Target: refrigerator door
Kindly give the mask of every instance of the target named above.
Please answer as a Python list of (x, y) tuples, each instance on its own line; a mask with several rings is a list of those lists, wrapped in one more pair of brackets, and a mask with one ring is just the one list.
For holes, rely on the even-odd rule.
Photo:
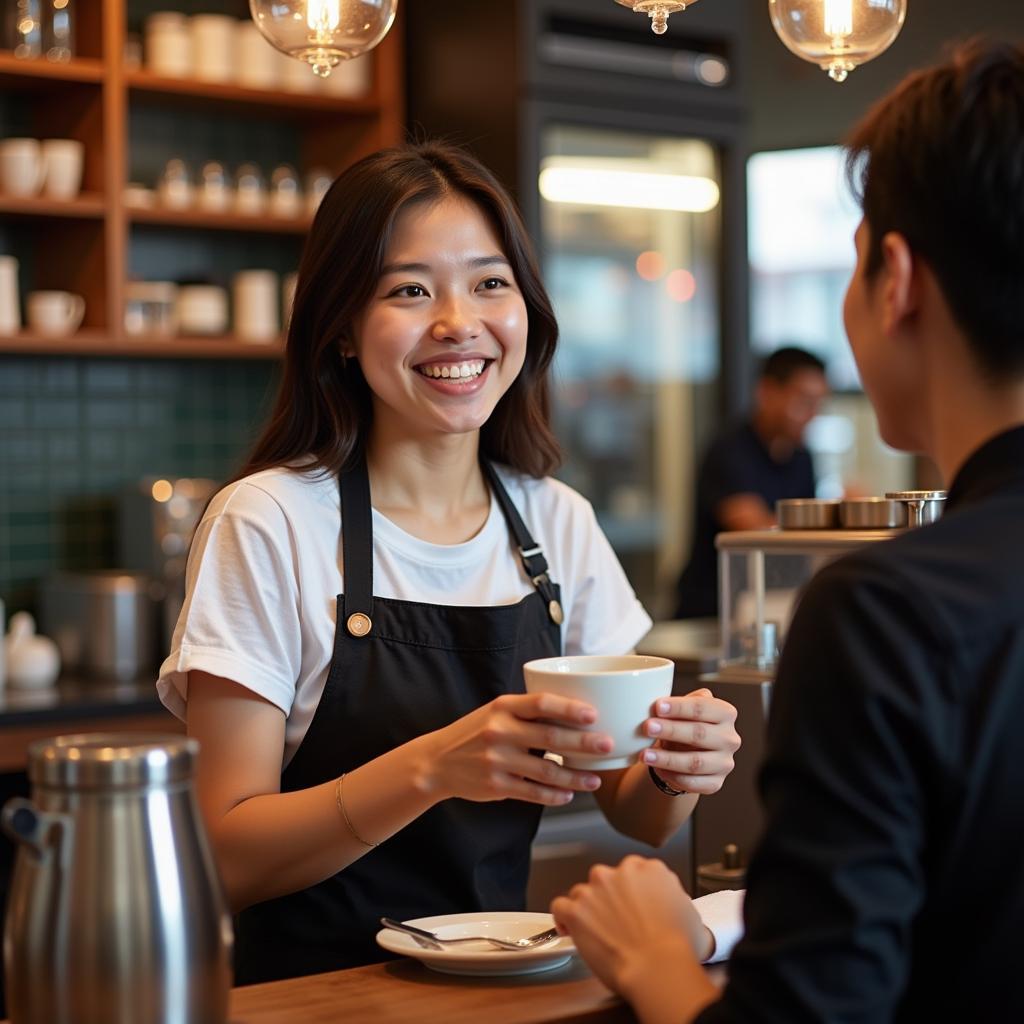
[(560, 475), (593, 502), (599, 519), (641, 600), (655, 616), (671, 611), (673, 586), (690, 544), (694, 478), (698, 456), (716, 419), (720, 349), (721, 173), (717, 148), (706, 140), (549, 122), (541, 131), (539, 190), (544, 272), (562, 331), (556, 366), (556, 426), (568, 458)]

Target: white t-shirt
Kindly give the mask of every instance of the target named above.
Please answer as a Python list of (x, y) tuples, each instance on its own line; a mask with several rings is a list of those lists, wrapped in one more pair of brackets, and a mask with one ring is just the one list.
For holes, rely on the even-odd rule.
[[(161, 700), (176, 716), (185, 717), (188, 671), (199, 670), (233, 680), (275, 704), (286, 714), (285, 766), (301, 743), (323, 693), (333, 653), (337, 595), (343, 592), (339, 491), (335, 477), (277, 467), (255, 474), (225, 488), (214, 497), (197, 530), (188, 563), (185, 600), (157, 686)], [(652, 626), (595, 518), (591, 504), (570, 488), (551, 478), (537, 480), (500, 467), (500, 478), (536, 542), (542, 546), (552, 580), (560, 585), (565, 618), (561, 629), (564, 654), (615, 654), (630, 651)], [(496, 606), (516, 603), (533, 591), (498, 503), (492, 495), (489, 517), (478, 534), (463, 544), (437, 545), (415, 538), (373, 509), (373, 595), (450, 606)]]

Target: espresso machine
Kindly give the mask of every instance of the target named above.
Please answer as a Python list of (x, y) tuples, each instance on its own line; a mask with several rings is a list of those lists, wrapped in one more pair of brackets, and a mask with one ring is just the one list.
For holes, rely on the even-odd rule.
[(941, 513), (944, 491), (905, 491), (877, 497), (842, 500), (798, 499), (777, 503), (778, 529), (724, 533), (715, 538), (719, 556), (720, 656), (717, 669), (701, 677), (701, 683), (737, 708), (742, 745), (735, 758), (735, 767), (717, 795), (700, 800), (692, 822), (697, 894), (743, 887), (747, 860), (762, 831), (763, 819), (756, 781), (765, 750), (766, 728), (776, 667), (801, 589), (824, 565), (864, 545), (884, 542), (909, 528), (933, 522)]

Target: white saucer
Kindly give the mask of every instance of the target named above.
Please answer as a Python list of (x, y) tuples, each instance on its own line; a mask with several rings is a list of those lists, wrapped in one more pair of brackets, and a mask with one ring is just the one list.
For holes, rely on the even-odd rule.
[[(565, 936), (535, 949), (516, 951), (503, 951), (484, 942), (476, 944), (465, 943), (438, 951), (420, 947), (412, 936), (389, 929), (383, 929), (376, 934), (376, 943), (389, 951), (418, 959), (431, 969), (443, 973), (463, 975), (498, 976), (531, 974), (555, 969), (569, 962), (576, 951), (571, 939)], [(442, 938), (489, 934), (502, 938), (524, 938), (553, 927), (553, 918), (547, 913), (503, 912), (496, 911), (427, 917), (411, 920), (407, 923), (435, 932)]]

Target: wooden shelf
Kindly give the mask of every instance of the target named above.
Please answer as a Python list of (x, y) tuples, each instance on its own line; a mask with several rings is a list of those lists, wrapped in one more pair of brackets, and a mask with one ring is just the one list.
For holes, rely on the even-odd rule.
[(260, 215), (251, 215), (195, 209), (172, 209), (157, 207), (128, 207), (127, 214), (129, 221), (135, 224), (173, 226), (204, 229), (293, 235), (302, 236), (308, 233), (313, 218), (294, 218), (276, 217), (272, 214)]
[(252, 107), (259, 113), (267, 113), (268, 107), (285, 115), (307, 115), (333, 113), (354, 116), (373, 116), (379, 114), (379, 104), (372, 98), (351, 98), (320, 92), (301, 92), (252, 88), (226, 83), (217, 83), (193, 79), (165, 77), (141, 70), (127, 73), (126, 82), (132, 95), (158, 99), (197, 103), (207, 106), (211, 103), (239, 108)]
[(85, 83), (101, 83), (103, 75), (103, 62), (97, 59), (87, 58), (78, 58), (65, 62), (55, 62), (40, 58), (22, 59), (14, 57), (9, 51), (0, 51), (0, 83), (5, 88), (13, 84), (25, 87), (45, 87), (47, 83), (62, 82)]
[(6, 195), (0, 192), (0, 214), (12, 215), (22, 217), (76, 218), (81, 219), (102, 219), (105, 213), (105, 204), (103, 196), (98, 193), (83, 193), (71, 200), (57, 200), (42, 196), (23, 197)]
[(47, 337), (24, 332), (16, 336), (0, 337), (0, 353), (35, 355), (64, 355), (96, 357), (188, 358), (264, 360), (278, 360), (283, 352), (283, 341), (267, 344), (248, 343), (232, 336), (161, 338), (114, 338), (101, 330), (81, 330), (72, 335), (60, 337)]
[[(261, 88), (158, 75), (146, 69), (124, 67), (123, 59), (133, 0), (76, 0), (76, 45), (81, 56), (66, 62), (16, 58), (12, 51), (0, 49), (0, 93), (16, 99), (18, 133), (37, 138), (70, 138), (84, 143), (83, 193), (71, 200), (0, 195), (0, 225), (7, 228), (8, 246), (26, 267), (21, 289), (62, 289), (84, 297), (87, 311), (86, 327), (68, 337), (45, 337), (28, 330), (0, 339), (0, 356), (29, 355), (93, 358), (277, 360), (285, 344), (257, 345), (232, 337), (132, 338), (123, 331), (127, 284), (134, 277), (163, 281), (262, 264), (283, 274), (294, 266), (294, 251), (308, 234), (314, 217), (249, 216), (233, 212), (134, 206), (126, 202), (129, 170), (156, 167), (184, 147), (198, 161), (206, 146), (215, 157), (221, 131), (226, 136), (224, 158), (239, 162), (251, 152), (304, 169), (324, 167), (333, 175), (375, 150), (399, 143), (403, 136), (402, 16), (373, 54), (366, 94), (352, 98), (320, 85), (308, 92), (284, 88)], [(169, 0), (169, 9), (192, 11), (196, 0)], [(231, 0), (231, 8), (245, 8), (241, 0)]]

